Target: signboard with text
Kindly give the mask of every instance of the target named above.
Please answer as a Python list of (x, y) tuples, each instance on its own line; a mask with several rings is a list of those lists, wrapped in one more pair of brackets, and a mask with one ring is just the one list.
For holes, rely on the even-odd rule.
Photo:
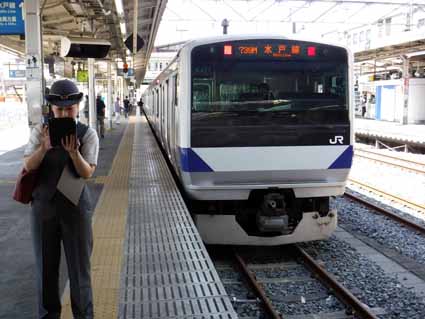
[(24, 70), (9, 70), (9, 77), (12, 78), (25, 78), (26, 75), (26, 71)]
[(134, 69), (132, 68), (128, 68), (128, 72), (126, 73), (124, 73), (122, 68), (120, 68), (117, 70), (117, 74), (118, 76), (122, 76), (129, 77), (134, 76)]
[(23, 18), (22, 14), (23, 0), (0, 0), (0, 35), (25, 35), (25, 27)]
[(88, 71), (86, 70), (78, 70), (77, 73), (77, 81), (80, 82), (88, 82)]

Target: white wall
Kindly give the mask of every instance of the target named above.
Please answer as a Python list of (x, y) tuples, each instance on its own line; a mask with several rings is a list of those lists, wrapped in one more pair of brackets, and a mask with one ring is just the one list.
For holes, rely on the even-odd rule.
[(382, 120), (391, 121), (395, 121), (396, 117), (397, 101), (396, 93), (397, 95), (397, 89), (396, 91), (397, 86), (393, 88), (389, 88), (384, 86), (382, 87), (381, 96), (381, 118)]
[[(381, 101), (381, 120), (400, 122), (402, 118), (404, 102), (403, 80), (399, 79), (398, 80), (376, 81), (369, 84), (376, 86), (382, 86)], [(408, 116), (408, 123), (413, 124), (425, 124), (425, 78), (410, 78), (409, 83), (409, 93)], [(394, 85), (396, 90), (390, 90), (383, 87), (388, 86), (390, 85)]]
[(408, 118), (408, 122), (414, 124), (425, 124), (425, 79), (421, 78), (412, 78), (409, 82), (409, 95)]

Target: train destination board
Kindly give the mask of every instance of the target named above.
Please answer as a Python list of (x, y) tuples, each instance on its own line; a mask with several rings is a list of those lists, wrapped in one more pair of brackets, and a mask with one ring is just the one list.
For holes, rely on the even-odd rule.
[(262, 57), (285, 58), (289, 58), (295, 56), (299, 56), (316, 57), (316, 46), (303, 46), (296, 44), (286, 44), (266, 43), (261, 45), (234, 45), (228, 44), (224, 45), (224, 52), (223, 50), (225, 56), (246, 57)]

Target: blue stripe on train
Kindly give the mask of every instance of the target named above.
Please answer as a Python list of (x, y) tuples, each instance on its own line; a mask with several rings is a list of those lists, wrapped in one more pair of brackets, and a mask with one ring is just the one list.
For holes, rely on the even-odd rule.
[[(213, 169), (206, 163), (201, 159), (199, 155), (194, 152), (191, 148), (179, 148), (180, 154), (181, 166), (184, 172), (213, 172)], [(349, 145), (344, 151), (327, 169), (344, 169), (351, 168), (352, 164), (353, 152), (353, 146)]]
[(213, 171), (210, 166), (203, 161), (191, 148), (179, 148), (180, 152), (180, 154), (181, 166), (184, 172), (213, 172)]
[(351, 168), (352, 164), (353, 152), (353, 146), (351, 145), (347, 147), (347, 149), (327, 168), (330, 169), (344, 169)]

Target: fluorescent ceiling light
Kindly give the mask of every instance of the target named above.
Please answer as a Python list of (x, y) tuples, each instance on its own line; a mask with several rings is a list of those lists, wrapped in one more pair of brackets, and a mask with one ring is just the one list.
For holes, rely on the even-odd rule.
[(126, 35), (126, 26), (125, 22), (121, 22), (120, 24), (120, 28), (122, 35)]
[(123, 5), (122, 0), (115, 0), (115, 2), (116, 10), (119, 16), (123, 15), (124, 13), (123, 9)]

